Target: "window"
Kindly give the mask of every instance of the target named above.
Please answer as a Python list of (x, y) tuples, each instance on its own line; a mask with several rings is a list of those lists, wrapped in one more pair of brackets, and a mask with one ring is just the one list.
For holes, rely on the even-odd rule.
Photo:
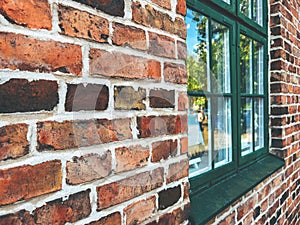
[(229, 0), (193, 1), (187, 1), (188, 7), (186, 19), (187, 27), (187, 37), (188, 55), (187, 60), (189, 107), (188, 117), (189, 149), (190, 166), (189, 173), (192, 187), (208, 185), (252, 163), (263, 155), (268, 154), (268, 116), (267, 55), (267, 30), (263, 11), (266, 1), (260, 0)]

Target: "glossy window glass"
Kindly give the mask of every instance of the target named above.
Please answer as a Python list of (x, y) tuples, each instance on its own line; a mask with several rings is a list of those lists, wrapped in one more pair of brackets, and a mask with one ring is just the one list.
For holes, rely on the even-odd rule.
[(252, 152), (253, 150), (253, 145), (252, 147), (253, 141), (253, 126), (252, 128), (253, 120), (253, 116), (252, 99), (250, 98), (242, 98), (241, 101), (241, 155), (243, 156)]
[(253, 70), (253, 66), (252, 47), (252, 43), (251, 39), (244, 35), (240, 35), (240, 63), (241, 83), (241, 92), (244, 93), (252, 93), (253, 73), (252, 68)]
[(263, 10), (263, 0), (240, 0), (240, 12), (257, 23), (257, 24), (262, 25), (263, 23), (263, 18), (262, 14)]
[(255, 151), (256, 151), (264, 147), (264, 115), (263, 98), (256, 98), (254, 101), (254, 137)]

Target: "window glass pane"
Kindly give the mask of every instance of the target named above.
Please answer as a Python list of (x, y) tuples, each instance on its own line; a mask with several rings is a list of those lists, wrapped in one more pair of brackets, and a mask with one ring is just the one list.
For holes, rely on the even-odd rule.
[(211, 169), (211, 151), (208, 150), (211, 149), (211, 118), (209, 114), (210, 102), (208, 98), (204, 97), (191, 97), (190, 95), (189, 100), (188, 125), (188, 153), (190, 161), (189, 173), (191, 177), (202, 173), (207, 171)]
[(254, 60), (253, 58), (254, 64), (254, 69), (253, 73), (254, 79), (254, 93), (259, 94), (263, 94), (264, 90), (263, 92), (263, 45), (255, 41), (253, 41), (254, 49)]
[(211, 46), (212, 52), (212, 64), (211, 68), (212, 72), (212, 86), (213, 92), (224, 93), (230, 93), (230, 62), (229, 57), (230, 59), (229, 38), (229, 29), (225, 26), (218, 23), (214, 21), (211, 22), (212, 36)]
[(241, 148), (242, 156), (252, 152), (253, 147), (252, 146), (253, 141), (252, 134), (253, 134), (252, 129), (252, 114), (253, 116), (252, 109), (252, 99), (250, 98), (242, 98), (241, 101)]
[(209, 47), (208, 40), (208, 18), (198, 13), (188, 9), (186, 18), (187, 28), (187, 48), (188, 54), (186, 62), (187, 66), (188, 78), (188, 90), (200, 90), (207, 91), (210, 87), (208, 78), (207, 80), (209, 68), (209, 59), (208, 61), (209, 54), (208, 45)]
[(260, 148), (264, 147), (264, 119), (263, 100), (265, 99), (261, 98), (258, 98), (254, 100), (254, 132), (255, 150), (259, 150)]
[(222, 0), (225, 2), (229, 4), (232, 2), (229, 0)]
[(252, 43), (251, 39), (244, 35), (240, 35), (240, 64), (241, 84), (241, 92), (244, 93), (252, 93), (252, 84), (253, 80), (252, 75)]
[(231, 98), (217, 98), (216, 102), (212, 108), (217, 113), (212, 113), (213, 122), (214, 126), (214, 146), (213, 159), (215, 163), (215, 168), (226, 164), (232, 161), (232, 131), (231, 127), (232, 123), (231, 114), (232, 114), (231, 107)]
[(240, 11), (245, 15), (250, 18), (251, 18), (251, 0), (240, 0)]
[(264, 0), (253, 0), (253, 20), (259, 24), (259, 25), (263, 25), (262, 12), (262, 1)]

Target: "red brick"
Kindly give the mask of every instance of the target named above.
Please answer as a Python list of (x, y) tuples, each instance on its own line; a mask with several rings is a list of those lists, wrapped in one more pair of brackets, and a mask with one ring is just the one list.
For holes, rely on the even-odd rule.
[(141, 173), (125, 179), (104, 185), (97, 188), (98, 198), (98, 210), (100, 210), (126, 201), (143, 194), (157, 188), (162, 186), (164, 178), (164, 172), (163, 168), (159, 168), (152, 171), (146, 172)]
[(156, 210), (156, 198), (157, 197), (153, 196), (141, 201), (134, 203), (130, 205), (124, 209), (124, 213), (126, 217), (126, 225), (140, 224), (146, 220), (151, 217)]
[(145, 110), (146, 108), (145, 102), (146, 98), (146, 89), (142, 88), (138, 88), (136, 91), (133, 87), (129, 86), (116, 86), (114, 90), (114, 105), (115, 109), (122, 110)]
[(128, 46), (135, 49), (143, 50), (147, 50), (146, 35), (144, 30), (131, 26), (126, 26), (122, 24), (118, 23), (114, 23), (113, 26), (114, 31), (113, 34), (112, 40), (113, 44), (120, 46)]
[(93, 222), (88, 224), (89, 225), (120, 225), (122, 224), (121, 217), (120, 213), (118, 212), (116, 212), (102, 218), (98, 221)]
[(112, 152), (108, 151), (101, 155), (97, 154), (90, 154), (79, 157), (81, 158), (75, 157), (74, 156), (72, 162), (68, 161), (67, 162), (67, 166), (66, 168), (67, 172), (66, 179), (68, 184), (74, 185), (83, 183), (95, 180), (106, 177), (111, 173), (112, 169), (112, 158), (111, 153)]
[(151, 161), (153, 162), (157, 162), (161, 160), (162, 159), (166, 160), (169, 156), (175, 156), (177, 153), (177, 140), (165, 140), (167, 141), (162, 141), (153, 143), (152, 146), (152, 157)]
[[(100, 75), (112, 77), (117, 77), (128, 78), (135, 79), (133, 78), (142, 79), (147, 79), (145, 78), (151, 79), (160, 80), (161, 74), (161, 70), (159, 61), (151, 60), (118, 52), (108, 52), (103, 50), (95, 49), (91, 49), (90, 54), (90, 74), (96, 75)], [(113, 64), (110, 62), (114, 62)]]
[(180, 139), (181, 154), (185, 154), (188, 153), (188, 138), (186, 137)]
[(89, 84), (85, 85), (81, 84), (68, 84), (67, 92), (66, 96), (65, 107), (66, 111), (70, 111), (91, 110), (106, 110), (108, 106), (109, 96), (109, 92), (108, 87), (104, 85), (94, 84)]
[(179, 41), (177, 41), (177, 53), (178, 59), (183, 59), (184, 61), (187, 57), (187, 48), (186, 43)]
[(0, 128), (0, 161), (2, 160), (13, 159), (18, 158), (27, 154), (28, 154), (29, 150), (29, 143), (27, 139), (28, 128), (28, 124), (12, 124), (14, 125), (9, 125), (1, 127)]
[(137, 120), (137, 127), (139, 131), (139, 138), (154, 137), (156, 137), (162, 135), (166, 135), (184, 133), (187, 131), (187, 117), (185, 116), (162, 116), (158, 117), (152, 116), (148, 116), (150, 117), (138, 117)]
[(148, 147), (143, 147), (140, 145), (136, 145), (136, 146), (116, 148), (115, 150), (116, 158), (116, 171), (119, 172), (131, 170), (140, 167), (147, 165), (147, 162), (150, 155), (150, 151)]
[(68, 200), (63, 201), (60, 199), (50, 202), (43, 206), (37, 209), (33, 212), (37, 224), (64, 224), (68, 222), (72, 223), (88, 217), (90, 215), (91, 211), (90, 199), (89, 196), (90, 190), (86, 190), (69, 196)]
[(60, 190), (62, 187), (62, 179), (61, 162), (57, 160), (43, 163), (32, 166), (27, 165), (8, 169), (0, 170), (0, 205), (4, 205), (13, 203), (20, 200), (28, 199), (56, 191)]
[(179, 0), (177, 1), (176, 12), (184, 16), (186, 15), (186, 0)]
[(30, 225), (36, 225), (36, 224), (33, 217), (28, 211), (22, 210), (21, 211), (11, 214), (5, 215), (0, 217), (0, 225), (25, 225), (23, 224)]
[(185, 65), (172, 63), (164, 63), (164, 77), (166, 82), (178, 83), (179, 84), (187, 84), (187, 76), (186, 69)]
[(156, 33), (150, 32), (149, 33), (149, 48), (148, 53), (151, 54), (162, 57), (172, 58), (176, 58), (175, 47), (175, 40), (172, 38), (164, 35), (160, 35)]
[(58, 150), (82, 147), (124, 140), (132, 138), (131, 130), (130, 125), (130, 119), (117, 119), (113, 120), (101, 119), (96, 119), (94, 120), (85, 120), (67, 121), (61, 122), (51, 121), (39, 122), (37, 125), (38, 129), (38, 150), (42, 151), (45, 150)]
[(47, 0), (20, 0), (16, 1), (6, 0), (2, 0), (0, 3), (0, 13), (10, 22), (23, 26), (30, 28), (41, 29), (46, 29), (51, 30), (52, 26), (51, 15), (51, 11), (50, 6)]
[(107, 19), (87, 13), (88, 12), (81, 11), (70, 7), (60, 6), (58, 11), (59, 19), (59, 25), (61, 29), (61, 33), (69, 36), (87, 39), (102, 43), (107, 41), (109, 34), (109, 23)]
[(174, 163), (169, 166), (167, 178), (167, 183), (171, 183), (175, 181), (179, 180), (183, 178), (188, 177), (188, 172), (189, 164), (188, 160), (181, 160), (180, 162)]
[(151, 0), (152, 2), (164, 8), (171, 10), (171, 0)]
[(81, 47), (73, 44), (64, 43), (53, 41), (43, 41), (32, 38), (19, 34), (8, 33), (2, 32), (0, 35), (0, 53), (1, 51), (0, 69), (7, 68), (14, 70), (18, 69), (23, 71), (27, 71), (52, 72), (59, 71), (65, 73), (71, 73), (77, 75), (81, 75), (82, 65), (82, 54)]
[(75, 0), (75, 1), (80, 3), (85, 4), (92, 7), (100, 10), (111, 15), (116, 16), (124, 16), (124, 0)]
[(41, 111), (42, 110), (49, 111), (53, 110), (58, 103), (58, 85), (56, 81), (40, 80), (33, 81), (29, 82), (28, 80), (22, 79), (12, 79), (0, 85), (0, 95), (2, 99), (0, 103), (0, 112), (4, 113), (23, 112)]
[(178, 110), (180, 111), (184, 111), (188, 109), (188, 98), (186, 92), (180, 92), (178, 95)]
[(173, 90), (157, 89), (153, 89), (151, 90), (150, 91), (149, 97), (150, 103), (150, 107), (155, 108), (174, 108), (175, 106), (175, 91)]

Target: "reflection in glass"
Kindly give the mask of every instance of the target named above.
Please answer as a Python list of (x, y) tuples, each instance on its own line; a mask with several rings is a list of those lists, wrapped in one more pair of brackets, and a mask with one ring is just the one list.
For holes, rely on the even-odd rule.
[(231, 125), (231, 103), (230, 98), (223, 98), (221, 97), (216, 99), (216, 104), (212, 105), (213, 110), (212, 117), (214, 129), (214, 144), (213, 159), (215, 163), (215, 168), (226, 164), (232, 161), (232, 142), (231, 138), (232, 134)]
[(189, 172), (190, 176), (194, 176), (202, 173), (207, 171), (211, 169), (211, 151), (208, 149), (211, 149), (211, 121), (209, 113), (210, 101), (205, 97), (193, 97), (189, 96), (189, 106), (190, 106), (188, 114), (188, 153), (190, 160), (189, 165), (190, 163)]
[(253, 122), (251, 121), (253, 120), (252, 115), (253, 115), (252, 110), (253, 112), (252, 105), (252, 99), (250, 98), (242, 98), (241, 101), (241, 147), (242, 156), (252, 152), (253, 147), (252, 146), (252, 133), (253, 135), (252, 128), (253, 130), (252, 126)]
[(254, 51), (254, 60), (253, 58), (254, 64), (254, 69), (253, 73), (254, 81), (254, 93), (259, 94), (263, 94), (263, 45), (255, 41), (253, 41)]
[(187, 34), (188, 56), (186, 60), (188, 79), (188, 90), (196, 90), (207, 91), (210, 87), (208, 78), (207, 80), (209, 68), (209, 44), (208, 35), (209, 31), (208, 24), (208, 18), (198, 13), (191, 10), (187, 11), (186, 21), (189, 27), (187, 30)]
[(245, 15), (250, 18), (251, 18), (251, 0), (240, 0), (240, 11)]
[(247, 37), (244, 35), (240, 35), (240, 63), (241, 83), (241, 89), (242, 93), (252, 93), (252, 84), (253, 80), (252, 75), (252, 43), (251, 39)]
[(263, 103), (263, 98), (258, 98), (254, 100), (254, 134), (255, 150), (259, 150), (260, 148), (264, 147), (264, 119), (263, 114), (264, 116)]
[(262, 4), (262, 0), (253, 0), (253, 20), (259, 24), (260, 25), (262, 25), (263, 20), (262, 17), (262, 8), (263, 8)]
[(212, 32), (212, 48), (211, 46), (212, 52), (212, 68), (211, 66), (212, 74), (212, 86), (213, 92), (224, 93), (230, 93), (230, 63), (229, 56), (230, 58), (229, 39), (229, 29), (225, 26), (218, 23), (214, 21), (211, 22)]
[(232, 2), (229, 0), (222, 0), (225, 2), (229, 4)]

